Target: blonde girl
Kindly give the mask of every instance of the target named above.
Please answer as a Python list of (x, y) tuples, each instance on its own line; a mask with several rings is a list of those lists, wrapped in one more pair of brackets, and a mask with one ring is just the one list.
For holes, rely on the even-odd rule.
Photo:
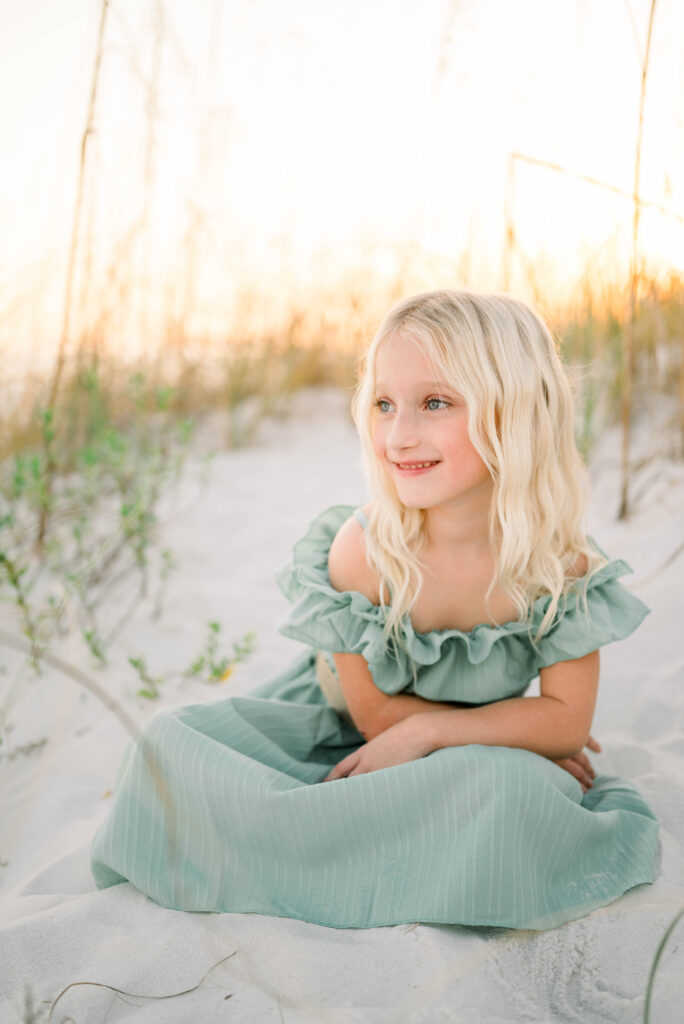
[[(128, 879), (161, 904), (181, 909), (243, 911), (289, 916), (338, 927), (365, 927), (411, 921), (549, 928), (589, 912), (652, 878), (658, 824), (635, 788), (622, 780), (596, 774), (583, 749), (601, 750), (590, 735), (599, 678), (599, 646), (631, 634), (648, 610), (617, 581), (630, 567), (606, 557), (583, 532), (586, 483), (573, 437), (572, 398), (553, 340), (543, 322), (526, 306), (510, 297), (440, 290), (412, 297), (389, 311), (368, 351), (353, 407), (367, 471), (371, 500), (361, 509), (335, 505), (316, 518), (277, 579), (293, 607), (281, 631), (307, 644), (307, 651), (278, 677), (245, 697), (167, 710), (154, 716), (125, 763), (112, 812), (93, 843), (93, 872), (100, 887)], [(538, 675), (540, 696), (523, 696)]]

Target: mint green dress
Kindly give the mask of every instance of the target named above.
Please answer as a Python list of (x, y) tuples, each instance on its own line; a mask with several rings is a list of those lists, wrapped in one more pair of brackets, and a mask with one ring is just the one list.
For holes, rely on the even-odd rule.
[[(636, 884), (652, 882), (658, 827), (653, 814), (631, 783), (600, 774), (587, 794), (566, 770), (527, 750), (474, 744), (438, 750), (417, 761), (321, 784), (331, 767), (364, 742), (352, 723), (325, 699), (316, 670), (316, 653), (353, 652), (364, 656), (377, 686), (387, 694), (415, 693), (429, 700), (482, 704), (521, 694), (543, 666), (578, 657), (634, 631), (648, 609), (616, 580), (631, 570), (623, 561), (611, 561), (588, 581), (588, 617), (572, 600), (536, 650), (523, 623), (416, 633), (407, 620), (401, 649), (384, 642), (382, 610), (358, 592), (337, 592), (330, 584), (326, 562), (333, 537), (354, 509), (336, 505), (316, 518), (277, 580), (293, 607), (281, 630), (308, 647), (281, 675), (249, 694), (155, 712), (124, 758), (111, 811), (92, 842), (92, 869), (99, 888), (128, 880), (162, 906), (193, 911), (257, 912), (343, 928), (424, 922), (548, 929), (610, 903)], [(544, 615), (546, 597), (535, 604), (533, 626)]]

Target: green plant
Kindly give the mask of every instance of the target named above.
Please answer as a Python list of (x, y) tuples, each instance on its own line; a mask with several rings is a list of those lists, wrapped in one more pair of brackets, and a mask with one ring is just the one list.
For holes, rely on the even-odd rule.
[[(623, 290), (616, 288), (593, 292), (588, 287), (582, 301), (554, 315), (553, 325), (559, 337), (562, 357), (577, 378), (577, 441), (584, 455), (590, 454), (596, 439), (607, 424), (617, 423), (621, 413), (623, 361)], [(684, 451), (684, 363), (681, 358), (682, 340), (682, 311), (684, 307), (684, 279), (674, 273), (664, 278), (642, 278), (643, 296), (632, 325), (634, 370), (632, 382), (633, 405), (636, 409), (651, 396), (668, 397), (674, 408), (679, 404), (679, 423), (674, 416), (666, 441), (674, 457)]]
[(650, 1007), (654, 981), (657, 967), (668, 941), (673, 933), (678, 923), (684, 916), (684, 907), (677, 914), (668, 927), (657, 949), (650, 968), (644, 1007), (644, 1011), (643, 1024), (650, 1024)]
[(232, 643), (232, 655), (218, 655), (218, 641), (222, 626), (216, 621), (210, 621), (208, 625), (208, 633), (203, 650), (184, 673), (185, 677), (202, 677), (208, 682), (222, 682), (229, 678), (237, 664), (245, 660), (254, 649), (256, 637), (256, 633), (252, 631), (245, 633), (241, 639)]
[(144, 686), (138, 690), (138, 695), (150, 699), (156, 699), (159, 695), (158, 685), (162, 680), (161, 676), (152, 677), (148, 670), (145, 658), (141, 655), (136, 658), (129, 656), (128, 661), (136, 671)]
[[(108, 649), (128, 619), (147, 596), (152, 578), (158, 581), (155, 606), (160, 612), (164, 589), (174, 564), (170, 550), (160, 547), (159, 505), (181, 478), (193, 435), (193, 423), (184, 417), (179, 421), (172, 408), (174, 389), (148, 386), (140, 374), (130, 378), (115, 404), (94, 367), (74, 380), (70, 407), (56, 420), (51, 410), (40, 410), (37, 419), (41, 429), (35, 445), (13, 453), (0, 464), (0, 597), (14, 607), (17, 628), (30, 642), (30, 665), (38, 672), (45, 652), (75, 623), (83, 642), (97, 663), (105, 665)], [(16, 681), (0, 709), (3, 720), (19, 687)], [(156, 696), (154, 680), (147, 681), (147, 689)], [(65, 414), (78, 408), (78, 416)]]
[(138, 690), (138, 695), (150, 699), (156, 699), (159, 695), (159, 686), (165, 682), (194, 678), (213, 685), (230, 679), (236, 665), (246, 660), (255, 648), (256, 634), (253, 630), (246, 633), (232, 644), (232, 650), (228, 655), (219, 651), (219, 639), (222, 629), (220, 622), (212, 621), (207, 624), (207, 633), (202, 649), (181, 674), (171, 672), (154, 676), (150, 674), (145, 659), (141, 656), (128, 658), (129, 662), (136, 671), (144, 686)]

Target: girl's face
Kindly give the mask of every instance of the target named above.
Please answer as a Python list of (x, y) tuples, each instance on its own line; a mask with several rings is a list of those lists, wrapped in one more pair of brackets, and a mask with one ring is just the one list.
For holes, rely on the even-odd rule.
[(475, 501), (487, 507), (491, 496), (492, 480), (489, 471), (470, 440), (467, 428), (468, 411), (464, 399), (443, 381), (435, 380), (435, 368), (418, 344), (397, 334), (381, 344), (377, 352), (375, 367), (376, 384), (371, 425), (374, 452), (394, 484), (400, 501), (407, 507), (428, 509), (440, 506), (465, 509)]

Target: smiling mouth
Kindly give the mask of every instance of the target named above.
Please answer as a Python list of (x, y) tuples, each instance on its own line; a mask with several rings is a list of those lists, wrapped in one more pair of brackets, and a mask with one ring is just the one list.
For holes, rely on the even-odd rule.
[(428, 469), (438, 464), (438, 461), (431, 461), (427, 462), (403, 463), (394, 462), (396, 468), (402, 471), (418, 471)]

